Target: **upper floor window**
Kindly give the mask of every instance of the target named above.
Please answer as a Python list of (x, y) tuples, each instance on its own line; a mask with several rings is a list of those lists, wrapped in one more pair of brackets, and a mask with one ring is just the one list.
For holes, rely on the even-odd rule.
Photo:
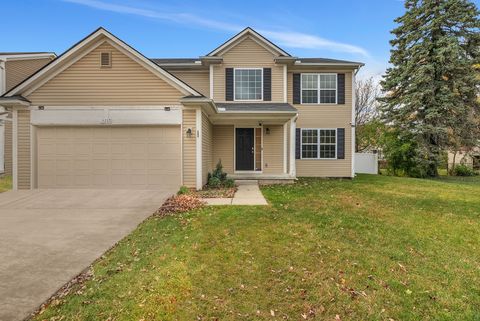
[(337, 104), (337, 74), (301, 74), (301, 104)]
[(263, 70), (257, 68), (253, 69), (234, 69), (234, 100), (262, 100), (263, 86), (262, 82), (263, 76), (262, 77)]

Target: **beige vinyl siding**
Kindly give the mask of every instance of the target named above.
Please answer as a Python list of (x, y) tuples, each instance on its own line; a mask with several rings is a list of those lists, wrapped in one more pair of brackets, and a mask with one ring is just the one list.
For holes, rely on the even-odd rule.
[(17, 85), (47, 64), (52, 60), (49, 58), (44, 58), (42, 59), (33, 59), (11, 60), (7, 60), (5, 64), (6, 90), (8, 91)]
[[(284, 144), (284, 140), (283, 125), (265, 125), (264, 129), (263, 162), (264, 164), (263, 169), (263, 173), (268, 174), (283, 174), (283, 162), (284, 158), (283, 154)], [(269, 128), (270, 134), (266, 135), (266, 128)]]
[(5, 121), (4, 124), (5, 124), (4, 147), (4, 160), (5, 174), (8, 175), (12, 175), (12, 122), (10, 121)]
[(224, 171), (229, 174), (233, 174), (234, 170), (234, 126), (232, 125), (213, 125), (213, 165), (215, 166), (218, 161), (221, 160), (223, 167)]
[(30, 175), (31, 171), (30, 146), (30, 110), (18, 110), (18, 156), (17, 160), (18, 164), (18, 189), (30, 189)]
[[(351, 177), (352, 155), (352, 132), (351, 128), (352, 108), (352, 71), (330, 70), (318, 70), (298, 71), (293, 72), (317, 72), (319, 73), (324, 72), (345, 73), (345, 104), (339, 105), (329, 105), (325, 104), (307, 105), (298, 104), (292, 105), (299, 110), (299, 115), (296, 124), (296, 128), (345, 128), (345, 159), (337, 160), (308, 160), (296, 159), (296, 173), (298, 177), (304, 176), (327, 177)], [(289, 70), (288, 75), (288, 102), (292, 104), (292, 95), (293, 91), (292, 80), (293, 71)]]
[[(183, 185), (190, 187), (196, 187), (196, 121), (196, 110), (184, 110), (183, 113)], [(188, 137), (186, 133), (190, 127), (192, 131), (191, 137)]]
[(225, 68), (272, 68), (272, 102), (284, 102), (283, 89), (283, 66), (275, 64), (274, 59), (275, 55), (250, 38), (246, 37), (232, 48), (224, 53), (219, 55), (223, 57), (223, 64), (213, 66), (214, 96), (214, 100), (218, 102), (225, 102)]
[(206, 115), (202, 113), (202, 185), (207, 184), (207, 178), (208, 174), (213, 168), (212, 162), (213, 156), (213, 127), (211, 123)]
[(207, 70), (203, 71), (175, 71), (171, 70), (173, 71), (168, 71), (187, 84), (191, 87), (202, 94), (206, 97), (209, 97), (210, 88), (209, 71)]
[[(117, 105), (146, 105), (179, 104), (179, 98), (184, 97), (181, 92), (119, 51), (109, 44), (105, 42), (30, 94), (27, 98), (35, 105)], [(100, 53), (106, 51), (112, 53), (112, 68), (100, 68)]]

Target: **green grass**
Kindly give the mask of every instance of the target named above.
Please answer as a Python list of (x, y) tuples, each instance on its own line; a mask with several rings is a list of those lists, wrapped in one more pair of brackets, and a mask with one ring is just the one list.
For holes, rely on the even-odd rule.
[(480, 179), (460, 180), (448, 179), (426, 180), (393, 177), (361, 175), (355, 180), (331, 180), (303, 179), (293, 186), (275, 186), (262, 188), (271, 205), (267, 207), (210, 207), (174, 217), (149, 219), (94, 265), (94, 278), (51, 306), (36, 319), (69, 320), (206, 320), (333, 320), (338, 316), (344, 320), (480, 320)]
[(12, 181), (11, 176), (4, 176), (0, 177), (0, 192), (4, 192), (11, 189), (12, 185)]

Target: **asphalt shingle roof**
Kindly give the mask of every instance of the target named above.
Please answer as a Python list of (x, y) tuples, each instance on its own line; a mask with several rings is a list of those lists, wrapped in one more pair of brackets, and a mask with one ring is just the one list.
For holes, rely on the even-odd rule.
[(195, 61), (199, 61), (199, 59), (197, 58), (152, 58), (150, 60), (159, 65), (169, 64), (184, 63), (195, 63)]
[(361, 64), (363, 63), (351, 61), (341, 60), (326, 58), (297, 58), (303, 63), (335, 63), (340, 64), (344, 63), (349, 64)]
[(19, 55), (36, 54), (49, 54), (53, 52), (0, 52), (0, 55)]
[(287, 103), (216, 103), (217, 108), (222, 108), (226, 110), (224, 111), (231, 112), (291, 112), (293, 113), (298, 111), (291, 105)]

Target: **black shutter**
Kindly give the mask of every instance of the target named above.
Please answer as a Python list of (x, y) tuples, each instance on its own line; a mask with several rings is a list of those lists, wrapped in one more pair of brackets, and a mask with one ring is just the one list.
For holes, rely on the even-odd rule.
[(337, 159), (345, 159), (345, 129), (343, 128), (337, 128)]
[(300, 88), (301, 74), (295, 73), (293, 75), (293, 104), (300, 104), (301, 102), (300, 95), (302, 94), (300, 93), (301, 89)]
[(337, 77), (337, 104), (345, 104), (345, 74), (338, 74)]
[(234, 76), (233, 75), (233, 68), (226, 68), (225, 71), (225, 100), (228, 101), (233, 101), (234, 99), (234, 87), (233, 80)]
[(263, 100), (266, 101), (271, 101), (271, 68), (264, 68), (263, 71)]
[(296, 159), (300, 159), (301, 157), (301, 130), (300, 128), (296, 128), (295, 145), (295, 157)]

